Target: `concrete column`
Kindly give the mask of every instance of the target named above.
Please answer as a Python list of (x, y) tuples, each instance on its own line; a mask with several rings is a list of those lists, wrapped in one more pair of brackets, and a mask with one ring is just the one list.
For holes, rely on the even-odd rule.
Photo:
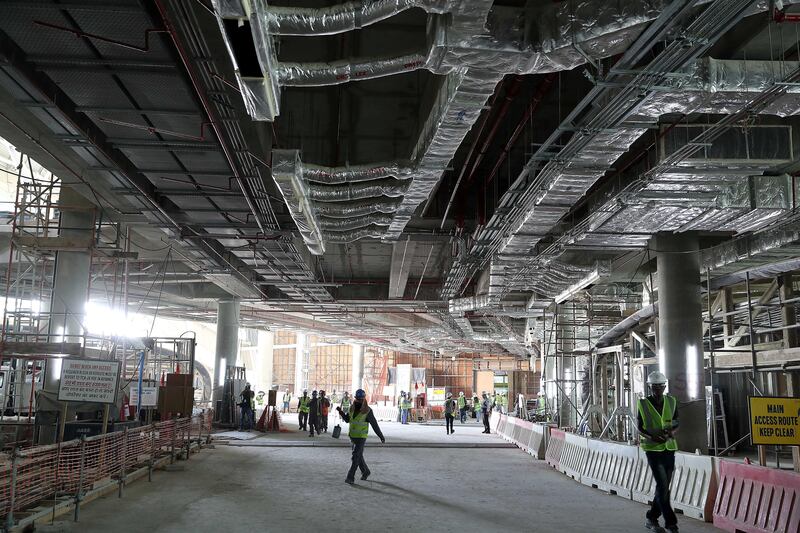
[(273, 384), (273, 354), (274, 334), (270, 331), (264, 331), (258, 330), (258, 342), (257, 357), (259, 364), (259, 370), (258, 379), (266, 392)]
[[(62, 208), (59, 231), (61, 236), (74, 240), (76, 246), (75, 250), (57, 252), (54, 275), (54, 287), (50, 306), (51, 318), (49, 329), (53, 341), (81, 342), (82, 338), (86, 304), (88, 299), (91, 258), (89, 244), (92, 240), (95, 220), (91, 205), (81, 196), (68, 187), (62, 187), (59, 198), (59, 204)], [(45, 369), (44, 390), (53, 392), (57, 392), (61, 370), (61, 359), (49, 359)], [(83, 243), (87, 244), (85, 250), (80, 247)]]
[(352, 388), (351, 395), (358, 389), (363, 387), (364, 356), (364, 350), (362, 345), (356, 345), (351, 345), (352, 351)]
[(238, 339), (240, 304), (239, 298), (219, 299), (218, 304), (215, 359), (213, 385), (215, 393), (214, 398), (215, 402), (220, 399), (222, 390), (221, 386), (226, 366), (235, 365), (238, 354)]
[(703, 454), (707, 452), (707, 442), (703, 353), (699, 253), (698, 241), (694, 234), (659, 234), (653, 241), (657, 253), (658, 301), (660, 340), (658, 351), (659, 366), (669, 381), (668, 392), (678, 399), (680, 407), (680, 430), (677, 437), (681, 450), (693, 452), (699, 448)]
[(295, 378), (294, 382), (295, 390), (295, 396), (299, 397), (302, 395), (302, 391), (308, 387), (307, 380), (307, 368), (305, 367), (306, 361), (304, 355), (304, 351), (307, 347), (305, 334), (297, 332), (296, 336), (295, 359)]

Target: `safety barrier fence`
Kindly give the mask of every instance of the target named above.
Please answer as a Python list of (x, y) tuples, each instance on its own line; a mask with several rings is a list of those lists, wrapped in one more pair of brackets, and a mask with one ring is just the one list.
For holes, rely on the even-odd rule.
[(370, 406), (377, 420), (384, 421), (394, 421), (398, 420), (399, 415), (399, 411), (397, 407), (391, 406), (372, 405)]
[[(727, 530), (757, 533), (776, 532), (800, 532), (800, 474), (741, 464), (708, 456), (677, 452), (675, 456), (675, 468), (670, 487), (671, 500), (674, 507), (690, 517), (709, 522)], [(532, 423), (493, 412), (491, 423), (494, 432), (536, 457), (542, 458), (554, 468), (581, 483), (629, 499), (647, 504), (653, 500), (655, 483), (647, 463), (646, 454), (639, 447), (621, 443), (585, 438), (544, 424)]]
[(713, 522), (715, 526), (730, 532), (765, 533), (790, 533), (800, 531), (800, 474), (772, 469), (759, 466), (720, 461), (719, 468), (719, 487), (713, 513)]
[(11, 454), (0, 454), (0, 523), (9, 531), (26, 509), (44, 500), (51, 500), (54, 506), (58, 498), (70, 497), (74, 499), (77, 519), (79, 504), (85, 493), (104, 481), (118, 484), (121, 496), (127, 474), (134, 469), (147, 466), (151, 475), (156, 459), (168, 457), (172, 462), (181, 454), (188, 458), (192, 444), (208, 439), (212, 420), (210, 411), (190, 418), (180, 418), (110, 433), (54, 444), (14, 450)]

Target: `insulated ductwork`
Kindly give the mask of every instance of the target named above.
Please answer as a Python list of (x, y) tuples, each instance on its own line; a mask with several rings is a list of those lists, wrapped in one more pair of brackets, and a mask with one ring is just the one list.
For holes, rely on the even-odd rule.
[(301, 163), (301, 175), (305, 180), (330, 185), (335, 184), (352, 183), (393, 177), (399, 179), (404, 179), (410, 176), (413, 171), (409, 162), (392, 162), (372, 165), (354, 165), (342, 167), (327, 167), (313, 164)]
[(338, 185), (322, 185), (308, 184), (308, 192), (310, 199), (316, 202), (345, 202), (369, 198), (386, 197), (399, 197), (403, 196), (409, 185), (410, 181), (384, 180)]
[(452, 11), (454, 5), (467, 1), (465, 0), (372, 0), (366, 1), (345, 2), (339, 5), (322, 8), (293, 8), (275, 6), (269, 7), (266, 11), (265, 25), (271, 34), (278, 35), (309, 36), (337, 34), (362, 28), (389, 18), (411, 8), (420, 8), (429, 13), (446, 13)]
[(273, 150), (272, 175), (281, 192), (290, 213), (306, 245), (311, 253), (315, 255), (324, 255), (325, 248), (319, 224), (308, 195), (308, 189), (305, 182), (300, 178), (300, 163), (298, 151), (293, 150)]
[(324, 203), (316, 205), (316, 213), (320, 216), (342, 219), (357, 217), (380, 213), (389, 214), (395, 212), (399, 205), (399, 201), (389, 200), (385, 201), (340, 203)]
[(383, 237), (385, 231), (376, 229), (364, 228), (365, 229), (356, 230), (345, 233), (337, 233), (325, 232), (324, 237), (327, 242), (334, 243), (347, 243), (356, 241), (365, 238), (379, 239)]
[(327, 232), (334, 231), (348, 231), (373, 225), (380, 226), (388, 226), (393, 218), (389, 215), (378, 214), (346, 219), (336, 219), (321, 217), (318, 219), (321, 228)]

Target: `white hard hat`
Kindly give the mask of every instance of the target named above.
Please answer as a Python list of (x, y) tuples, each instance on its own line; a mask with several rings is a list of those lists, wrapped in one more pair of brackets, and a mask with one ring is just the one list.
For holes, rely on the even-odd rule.
[(660, 384), (666, 384), (667, 380), (666, 376), (662, 373), (658, 371), (654, 371), (649, 374), (647, 378), (647, 384), (651, 385)]
[(460, 392), (459, 393), (460, 396), (464, 396), (464, 392), (462, 391)]
[(449, 391), (446, 395), (447, 398), (451, 398), (452, 397), (452, 393), (450, 392)]

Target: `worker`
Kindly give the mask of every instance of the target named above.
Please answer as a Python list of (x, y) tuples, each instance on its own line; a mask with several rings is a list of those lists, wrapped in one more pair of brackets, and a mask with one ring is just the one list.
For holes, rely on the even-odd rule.
[(453, 393), (449, 392), (446, 394), (446, 398), (444, 406), (444, 413), (446, 425), (447, 435), (454, 433), (453, 423), (455, 415), (456, 407), (456, 401), (452, 399), (452, 394)]
[(405, 423), (403, 419), (403, 411), (405, 403), (405, 395), (406, 395), (405, 391), (401, 391), (397, 403), (398, 410), (398, 414), (397, 421), (403, 423)]
[(537, 398), (537, 414), (540, 418), (540, 421), (545, 421), (546, 415), (546, 400), (545, 396), (543, 392), (539, 392)]
[(480, 424), (482, 420), (482, 415), (481, 403), (479, 398), (477, 394), (475, 394), (472, 399), (472, 408), (478, 423)]
[(483, 390), (482, 396), (481, 411), (481, 415), (483, 419), (484, 429), (483, 433), (487, 434), (491, 433), (490, 428), (490, 419), (492, 407), (493, 404), (487, 392)]
[(366, 480), (371, 473), (363, 457), (364, 448), (368, 436), (370, 424), (382, 443), (385, 443), (385, 438), (381, 431), (374, 414), (367, 404), (365, 391), (359, 388), (355, 393), (355, 400), (353, 404), (351, 413), (345, 413), (340, 407), (337, 411), (344, 421), (349, 423), (349, 434), (352, 444), (352, 461), (345, 482), (352, 485), (355, 481), (356, 468), (361, 470), (361, 480)]
[(334, 390), (331, 396), (330, 397), (330, 401), (332, 405), (334, 405), (338, 403), (340, 399), (335, 389)]
[(409, 400), (408, 400), (405, 392), (402, 393), (399, 406), (401, 415), (401, 424), (407, 424), (408, 422), (409, 408), (410, 410), (411, 404)]
[(507, 393), (500, 393), (499, 397), (500, 407), (499, 411), (503, 414), (507, 414), (508, 412), (508, 398)]
[(291, 400), (291, 394), (290, 392), (287, 388), (285, 391), (282, 399), (283, 403), (283, 413), (288, 413)]
[(326, 396), (326, 392), (322, 389), (319, 394), (320, 395), (319, 402), (319, 420), (318, 433), (320, 429), (322, 433), (327, 433), (328, 425), (328, 419), (329, 409), (331, 404), (330, 400)]
[(467, 403), (466, 398), (463, 391), (459, 391), (459, 396), (457, 402), (459, 411), (460, 419), (460, 424), (464, 424), (466, 420), (466, 415)]
[(251, 385), (248, 381), (240, 394), (239, 400), (239, 405), (241, 410), (240, 425), (240, 431), (249, 431), (252, 427), (253, 423), (254, 393), (251, 389)]
[(652, 394), (644, 398), (638, 400), (637, 426), (640, 433), (640, 445), (645, 454), (656, 485), (653, 502), (650, 509), (646, 514), (646, 528), (663, 533), (658, 521), (660, 516), (664, 517), (666, 530), (672, 533), (678, 533), (677, 517), (671, 506), (669, 489), (675, 464), (675, 452), (678, 448), (674, 435), (678, 427), (678, 419), (677, 398), (665, 393), (667, 378), (662, 372), (654, 371), (648, 375), (647, 382)]
[(340, 406), (342, 411), (347, 414), (348, 413), (349, 413), (351, 401), (350, 400), (349, 393), (346, 391), (344, 391)]
[(317, 390), (314, 390), (308, 405), (309, 409), (309, 415), (308, 420), (309, 424), (309, 437), (313, 437), (316, 430), (316, 435), (320, 435), (320, 404)]
[(260, 391), (256, 394), (255, 399), (255, 401), (258, 408), (259, 409), (263, 409), (265, 398), (266, 393), (264, 391)]
[(308, 396), (308, 391), (303, 389), (303, 395), (299, 399), (298, 403), (298, 407), (299, 429), (305, 431), (307, 430), (307, 425), (309, 413), (309, 404), (311, 399)]

